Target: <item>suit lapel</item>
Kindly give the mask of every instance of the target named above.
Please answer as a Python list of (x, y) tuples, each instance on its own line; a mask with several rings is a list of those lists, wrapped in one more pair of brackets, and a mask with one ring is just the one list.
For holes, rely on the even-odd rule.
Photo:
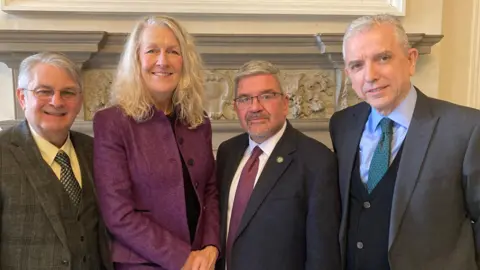
[[(291, 163), (292, 159), (291, 153), (295, 152), (296, 146), (295, 147), (296, 137), (295, 131), (291, 125), (287, 121), (287, 126), (283, 135), (275, 147), (271, 155), (268, 159), (253, 191), (244, 213), (238, 229), (237, 237), (241, 234), (255, 214), (269, 193), (281, 176)], [(281, 162), (277, 162), (277, 157), (281, 157), (284, 160)]]
[(229, 151), (225, 157), (222, 157), (228, 162), (225, 162), (225, 169), (222, 175), (222, 179), (217, 180), (222, 182), (222, 186), (220, 203), (224, 211), (221, 211), (221, 217), (222, 231), (221, 235), (222, 239), (222, 245), (226, 244), (227, 221), (228, 209), (229, 196), (231, 184), (235, 175), (237, 169), (244, 154), (245, 150), (248, 146), (248, 134), (245, 134), (239, 138), (239, 142), (236, 142), (233, 149), (228, 149)]
[(44, 163), (44, 161), (36, 144), (30, 132), (27, 122), (25, 121), (15, 127), (15, 133), (19, 134), (12, 140), (12, 144), (17, 147), (12, 148), (13, 155), (22, 168), (37, 197), (39, 202), (51, 223), (53, 228), (63, 245), (68, 248), (65, 230), (61, 221), (59, 205), (60, 198), (59, 194), (55, 194), (51, 189), (52, 181), (56, 176), (48, 165)]
[(424, 158), (428, 149), (431, 138), (438, 121), (438, 117), (433, 115), (430, 109), (428, 97), (427, 97), (417, 90), (417, 100), (409, 129), (404, 142), (402, 156), (399, 167), (396, 180), (392, 204), (389, 234), (389, 250), (390, 250), (397, 234), (403, 218), (403, 216), (415, 187), (418, 180), (419, 173), (423, 163)]
[(224, 189), (222, 195), (222, 201), (223, 205), (228, 205), (229, 192), (232, 181), (235, 174), (246, 149), (248, 146), (248, 135), (246, 134), (241, 137), (242, 142), (235, 144), (235, 149), (231, 149), (227, 159), (228, 161), (225, 168), (222, 181), (224, 181)]
[(345, 138), (335, 140), (346, 145), (342, 147), (337, 147), (342, 152), (338, 153), (339, 161), (343, 163), (338, 167), (343, 168), (339, 171), (340, 189), (342, 196), (342, 220), (340, 230), (340, 237), (341, 243), (344, 243), (346, 234), (349, 199), (351, 176), (352, 171), (359, 146), (364, 127), (370, 112), (370, 106), (365, 103), (363, 106), (359, 107), (359, 109), (353, 112), (349, 121), (344, 125), (349, 129), (344, 131), (346, 135)]

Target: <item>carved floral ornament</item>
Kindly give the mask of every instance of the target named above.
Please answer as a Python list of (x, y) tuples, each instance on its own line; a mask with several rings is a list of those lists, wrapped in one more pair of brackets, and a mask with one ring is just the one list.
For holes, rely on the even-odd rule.
[[(282, 87), (289, 100), (289, 113), (288, 118), (293, 119), (322, 119), (329, 118), (335, 110), (335, 93), (336, 87), (334, 70), (282, 70), (280, 76)], [(209, 116), (213, 120), (231, 120), (238, 119), (233, 108), (234, 88), (233, 77), (234, 79), (234, 70), (207, 70), (205, 73), (205, 91), (206, 101), (205, 108)], [(110, 90), (114, 75), (114, 70), (98, 69), (100, 70), (88, 70), (84, 71), (85, 102), (84, 106), (85, 116), (85, 120), (91, 120), (95, 112), (106, 105), (108, 102)], [(348, 106), (359, 101), (347, 94), (342, 102)]]

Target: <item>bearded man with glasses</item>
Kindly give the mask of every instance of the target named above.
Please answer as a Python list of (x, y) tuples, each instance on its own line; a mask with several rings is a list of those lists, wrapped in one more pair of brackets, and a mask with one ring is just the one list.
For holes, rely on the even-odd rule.
[(278, 74), (279, 70), (267, 61), (250, 61), (242, 66), (236, 73), (234, 107), (245, 133), (223, 142), (217, 151), (217, 178), (220, 183), (221, 231), (222, 256), (219, 261), (216, 269), (238, 270), (317, 269), (340, 270), (340, 258), (338, 236), (340, 217), (340, 204), (337, 177), (337, 165), (335, 156), (325, 145), (303, 134), (292, 126), (287, 119), (288, 111), (288, 98), (283, 93)]

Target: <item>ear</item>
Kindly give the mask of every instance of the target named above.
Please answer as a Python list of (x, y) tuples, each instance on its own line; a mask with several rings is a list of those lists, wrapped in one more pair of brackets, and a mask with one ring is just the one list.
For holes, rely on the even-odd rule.
[(348, 77), (350, 76), (350, 72), (347, 65), (345, 63), (344, 72), (345, 76)]
[(415, 73), (416, 69), (416, 65), (418, 58), (419, 54), (418, 50), (414, 48), (410, 48), (407, 53), (407, 57), (409, 62), (409, 70), (410, 76), (413, 76)]
[(16, 96), (19, 103), (23, 110), (25, 110), (26, 106), (26, 92), (21, 88), (17, 88), (16, 91)]

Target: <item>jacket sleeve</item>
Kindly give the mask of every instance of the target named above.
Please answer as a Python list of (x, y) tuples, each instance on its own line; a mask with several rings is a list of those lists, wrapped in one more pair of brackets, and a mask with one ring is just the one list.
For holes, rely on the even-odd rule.
[(219, 228), (219, 200), (218, 185), (216, 175), (216, 167), (215, 160), (213, 155), (212, 138), (212, 131), (210, 122), (207, 118), (206, 123), (207, 127), (206, 139), (210, 149), (211, 149), (209, 157), (211, 165), (211, 169), (209, 179), (206, 184), (204, 197), (206, 210), (205, 211), (204, 228), (202, 240), (202, 247), (209, 246), (215, 246), (220, 253)]
[(472, 223), (476, 253), (476, 258), (477, 268), (480, 269), (480, 167), (479, 163), (480, 157), (480, 126), (475, 126), (471, 135), (470, 138), (466, 153), (463, 166), (464, 192), (466, 200), (467, 211)]
[(305, 270), (336, 269), (341, 269), (340, 250), (338, 239), (341, 215), (339, 190), (337, 172), (337, 164), (336, 159), (333, 153), (329, 153), (324, 156), (316, 167), (312, 169), (312, 181), (309, 192), (309, 204), (307, 218), (307, 225), (306, 232), (307, 244), (306, 248), (307, 252), (306, 265)]
[(180, 269), (185, 262), (190, 252), (190, 244), (176, 237), (153, 221), (144, 213), (134, 211), (134, 203), (132, 195), (132, 185), (126, 153), (125, 140), (123, 139), (121, 115), (115, 114), (108, 114), (113, 111), (101, 111), (96, 113), (93, 121), (94, 137), (94, 175), (100, 209), (106, 225), (115, 240), (132, 250), (147, 260), (168, 269)]

